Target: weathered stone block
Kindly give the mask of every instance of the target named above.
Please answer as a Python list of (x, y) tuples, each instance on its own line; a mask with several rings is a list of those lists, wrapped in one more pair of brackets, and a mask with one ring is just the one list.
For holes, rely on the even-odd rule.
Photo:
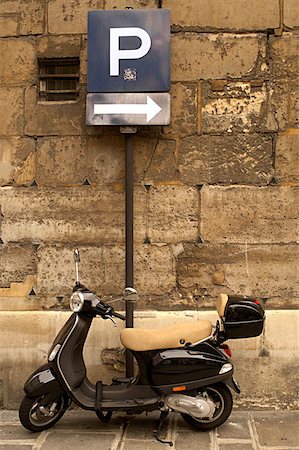
[[(255, 34), (251, 35), (235, 34), (202, 34), (189, 32), (182, 34), (174, 34), (171, 38), (171, 65), (172, 81), (192, 81), (200, 79), (221, 79), (229, 77), (238, 78), (254, 74), (258, 74), (265, 65), (266, 47), (266, 42), (264, 37)], [(211, 57), (213, 61), (211, 65)]]
[(289, 90), (290, 88), (288, 82), (282, 81), (276, 81), (269, 83), (269, 97), (268, 101), (266, 105), (265, 118), (265, 126), (268, 131), (283, 131), (288, 129), (290, 125), (289, 109), (290, 107), (290, 97)]
[(120, 9), (125, 9), (129, 8), (136, 9), (156, 9), (157, 7), (157, 1), (155, 0), (105, 0), (105, 10)]
[[(22, 311), (37, 310), (37, 298), (35, 294), (36, 279), (35, 275), (30, 274), (25, 276), (24, 280), (20, 282), (11, 282), (9, 287), (0, 288), (0, 310), (5, 311)], [(38, 302), (38, 307), (43, 310), (43, 302)]]
[(35, 139), (15, 137), (10, 138), (0, 138), (0, 185), (5, 185), (17, 182), (24, 183), (32, 181), (35, 175), (34, 155), (35, 153)]
[(31, 188), (23, 189), (2, 189), (0, 202), (4, 218), (2, 222), (2, 238), (4, 242), (13, 241), (43, 241), (70, 242), (75, 241), (82, 242), (100, 242), (101, 240), (118, 241), (123, 239), (123, 194), (104, 188), (96, 191), (88, 187), (84, 188), (54, 189), (56, 190)]
[(45, 36), (41, 36), (37, 38), (37, 56), (43, 58), (72, 57), (79, 57), (81, 50), (81, 36), (75, 35), (60, 35), (58, 36), (49, 35)]
[(290, 96), (289, 115), (289, 127), (292, 128), (299, 128), (299, 78), (297, 78), (297, 79), (294, 83), (290, 83)]
[(82, 137), (42, 138), (38, 140), (37, 155), (37, 181), (39, 186), (50, 186), (82, 184), (86, 178), (92, 184), (103, 184), (123, 181), (124, 171), (124, 144), (122, 136), (101, 136), (99, 137), (90, 137), (86, 138)]
[(194, 300), (198, 306), (207, 306), (210, 299), (215, 299), (220, 292), (231, 294), (253, 295), (263, 298), (267, 301), (267, 307), (289, 308), (291, 305), (295, 306), (299, 304), (299, 286), (297, 277), (299, 248), (296, 244), (282, 245), (240, 245), (184, 244), (185, 251), (179, 256), (177, 265), (178, 287), (184, 297)]
[[(10, 26), (9, 24), (8, 29), (5, 27), (3, 36), (8, 35), (29, 35), (42, 34), (45, 30), (46, 0), (6, 0), (0, 3), (0, 15), (9, 16)], [(0, 33), (2, 36), (2, 27)]]
[(283, 23), (286, 27), (291, 28), (299, 27), (299, 15), (298, 4), (296, 0), (284, 0), (283, 7), (283, 13), (284, 11), (283, 18)]
[(87, 37), (83, 36), (81, 36), (81, 42), (82, 42), (80, 58), (80, 83), (86, 85), (87, 83), (87, 49), (88, 41)]
[(171, 250), (169, 246), (149, 245), (144, 245), (142, 246), (136, 246), (136, 252), (135, 267), (139, 269), (135, 271), (136, 287), (141, 296), (145, 299), (144, 305), (145, 303), (150, 308), (150, 300), (151, 296), (160, 295), (168, 295), (176, 287), (176, 277), (175, 262)]
[(203, 83), (202, 92), (202, 130), (207, 133), (214, 132), (225, 131), (230, 133), (235, 131), (247, 132), (251, 131), (264, 130), (267, 123), (267, 117), (264, 116), (267, 111), (266, 107), (268, 98), (267, 85), (265, 82), (228, 82), (223, 81), (222, 89), (217, 85), (215, 88), (215, 82), (211, 82)]
[(5, 39), (0, 39), (0, 60), (2, 61), (0, 75), (0, 84), (7, 86), (13, 85), (14, 86), (21, 86), (33, 82), (36, 78), (36, 66), (35, 45), (34, 41), (30, 39), (12, 38), (7, 38)]
[(204, 241), (219, 243), (227, 242), (232, 243), (287, 243), (296, 242), (298, 238), (298, 221), (299, 189), (288, 187), (251, 187), (245, 186), (235, 187), (210, 187), (206, 186), (201, 191), (202, 226), (201, 230)]
[(49, 0), (48, 5), (48, 28), (50, 34), (66, 34), (87, 33), (87, 11), (93, 9), (103, 9), (104, 1), (102, 0), (80, 0), (82, 1), (74, 0), (70, 1), (60, 0)]
[(271, 136), (263, 136), (256, 134), (228, 134), (224, 136), (205, 135), (195, 136), (183, 139), (180, 144), (178, 169), (180, 173), (180, 178), (183, 183), (200, 185), (205, 183), (212, 184), (218, 183), (233, 184), (268, 184), (273, 176), (272, 157), (272, 140)]
[(103, 184), (106, 183), (122, 182), (124, 178), (124, 168), (125, 164), (124, 159), (124, 143), (123, 136), (119, 135), (113, 136), (104, 135), (99, 137), (89, 137), (87, 140), (86, 156), (87, 160), (88, 175), (88, 179), (93, 183)]
[[(111, 295), (120, 296), (125, 284), (125, 250), (123, 246), (110, 246), (87, 247), (80, 247), (81, 258), (80, 271), (80, 280), (99, 295), (106, 297)], [(142, 245), (136, 245), (134, 255), (136, 271), (134, 278), (134, 284), (140, 295), (149, 300), (152, 295), (158, 295), (169, 293), (175, 286), (176, 280), (173, 256), (168, 246)], [(68, 301), (74, 281), (75, 273), (72, 252), (73, 248), (57, 247), (43, 247), (38, 252), (37, 287), (37, 294), (45, 298), (54, 298), (58, 295), (63, 296)]]
[[(88, 186), (73, 188), (0, 188), (0, 200), (1, 210), (4, 216), (2, 223), (2, 238), (4, 242), (28, 242), (37, 241), (54, 242), (95, 244), (117, 242), (124, 242), (124, 196), (123, 187), (103, 186), (96, 188)], [(135, 237), (136, 241), (142, 242), (146, 234), (143, 215), (145, 210), (145, 200), (146, 194), (144, 188), (135, 188), (135, 223), (136, 228)]]
[(67, 137), (59, 138), (55, 137), (51, 138), (42, 138), (38, 139), (37, 152), (37, 175), (36, 180), (39, 186), (51, 186), (77, 184), (83, 184), (84, 181), (88, 176), (86, 168), (87, 164), (86, 151), (86, 139), (79, 137)]
[(152, 186), (149, 191), (148, 206), (148, 235), (151, 241), (155, 243), (170, 243), (188, 240), (198, 240), (199, 202), (199, 194), (197, 188), (178, 185), (169, 186)]
[(262, 2), (255, 0), (249, 3), (245, 0), (230, 0), (226, 1), (208, 0), (163, 0), (163, 8), (169, 8), (171, 11), (171, 24), (180, 27), (195, 27), (212, 29), (235, 30), (265, 30), (269, 28), (278, 28), (280, 24), (279, 0), (269, 0)]
[(184, 136), (194, 134), (198, 130), (197, 109), (199, 92), (197, 83), (173, 83), (171, 89), (171, 118), (170, 125), (163, 128), (163, 133), (167, 136)]
[[(36, 261), (34, 247), (29, 245), (20, 246), (12, 244), (11, 245), (5, 246), (0, 247), (0, 288), (9, 288), (12, 282), (24, 282), (26, 276), (30, 275), (35, 274), (36, 270)], [(1, 296), (0, 298), (0, 309), (1, 307)]]
[(299, 182), (299, 130), (290, 130), (287, 134), (283, 134), (279, 135), (276, 143), (275, 162), (275, 177), (279, 183)]
[(24, 119), (24, 98), (23, 100), (24, 93), (22, 88), (15, 88), (10, 87), (6, 88), (0, 88), (0, 103), (2, 107), (0, 111), (0, 136), (4, 136), (23, 135)]
[(134, 152), (135, 164), (135, 172), (134, 177), (135, 181), (141, 181), (145, 183), (152, 184), (153, 182), (162, 181), (167, 182), (177, 180), (176, 147), (175, 141), (167, 140), (160, 140), (149, 138), (141, 138), (137, 136), (134, 140), (135, 154)]
[(289, 32), (284, 34), (280, 37), (270, 36), (270, 66), (271, 74), (275, 79), (280, 78), (293, 78), (298, 76), (299, 54), (298, 56), (299, 35)]
[(25, 117), (26, 121), (25, 126), (25, 133), (30, 136), (59, 135), (63, 136), (68, 135), (78, 135), (82, 134), (85, 128), (85, 110), (84, 105), (85, 99), (85, 95), (82, 93), (81, 97), (76, 101), (52, 102), (38, 101), (38, 91), (36, 87), (30, 87), (25, 90)]
[(18, 18), (17, 14), (13, 14), (9, 15), (1, 14), (0, 17), (0, 36), (2, 37), (15, 36), (17, 35), (18, 23)]
[[(57, 246), (55, 247), (50, 247), (41, 247), (38, 251), (37, 280), (36, 291), (39, 297), (46, 298), (49, 302), (49, 307), (53, 302), (55, 305), (55, 299), (58, 295), (66, 304), (71, 294), (75, 279), (75, 275), (73, 257), (73, 252), (74, 248)], [(103, 261), (103, 251), (102, 247), (86, 248), (83, 244), (80, 248), (81, 263), (80, 264), (80, 281), (94, 291), (99, 295), (103, 294), (102, 286), (105, 276), (105, 261)], [(116, 259), (116, 267), (119, 267)]]

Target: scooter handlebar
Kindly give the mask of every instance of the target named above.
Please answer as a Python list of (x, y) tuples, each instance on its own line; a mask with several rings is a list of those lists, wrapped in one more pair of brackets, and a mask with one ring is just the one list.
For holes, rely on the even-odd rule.
[(96, 306), (96, 307), (99, 312), (103, 317), (108, 316), (113, 316), (122, 320), (126, 320), (126, 317), (123, 315), (114, 311), (114, 309), (109, 305), (104, 303), (98, 299), (99, 301)]
[(123, 315), (113, 311), (112, 314), (114, 316), (117, 318), (121, 319), (122, 320), (126, 320), (126, 317)]

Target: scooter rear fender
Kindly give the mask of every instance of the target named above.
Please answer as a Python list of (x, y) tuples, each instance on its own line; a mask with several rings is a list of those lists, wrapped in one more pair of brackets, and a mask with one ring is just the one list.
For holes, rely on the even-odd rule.
[(33, 374), (29, 377), (24, 386), (24, 390), (27, 396), (31, 397), (35, 397), (43, 395), (50, 393), (54, 393), (55, 395), (64, 393), (63, 389), (53, 374), (48, 364), (45, 364), (37, 369)]
[(238, 383), (236, 381), (232, 375), (228, 380), (225, 381), (225, 385), (226, 384), (238, 394), (242, 393), (241, 392), (241, 390)]

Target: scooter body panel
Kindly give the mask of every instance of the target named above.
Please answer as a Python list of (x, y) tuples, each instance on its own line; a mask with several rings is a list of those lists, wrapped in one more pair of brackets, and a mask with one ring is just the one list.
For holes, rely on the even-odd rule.
[(24, 390), (27, 396), (32, 397), (36, 397), (48, 394), (50, 393), (54, 393), (58, 395), (64, 392), (60, 384), (57, 380), (55, 376), (52, 372), (48, 364), (45, 364), (39, 368), (29, 377), (24, 386)]
[(221, 368), (228, 361), (226, 357), (220, 353), (218, 355), (211, 353), (211, 345), (207, 344), (197, 349), (179, 348), (177, 349), (163, 350), (156, 354), (152, 361), (152, 371), (151, 376), (153, 385), (157, 386), (167, 384), (172, 385), (176, 385), (218, 376)]
[[(210, 340), (193, 347), (189, 347), (173, 349), (162, 349), (153, 351), (139, 352), (131, 352), (139, 364), (140, 373), (137, 383), (141, 385), (151, 385), (155, 391), (161, 395), (168, 394), (183, 384), (185, 392), (220, 382), (232, 385), (233, 365), (230, 359)], [(224, 373), (220, 373), (222, 366), (227, 363), (231, 363), (231, 370)]]
[(60, 382), (68, 391), (72, 392), (80, 386), (86, 377), (86, 368), (83, 357), (83, 349), (93, 318), (92, 316), (74, 313), (68, 320), (55, 339), (50, 352), (59, 346), (56, 356), (55, 356), (51, 362), (49, 359), (49, 365)]

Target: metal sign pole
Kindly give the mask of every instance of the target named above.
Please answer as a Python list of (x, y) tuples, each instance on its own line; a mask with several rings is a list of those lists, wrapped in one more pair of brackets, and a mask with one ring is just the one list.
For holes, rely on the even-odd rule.
[[(170, 125), (170, 11), (166, 9), (139, 11), (135, 10), (93, 11), (88, 11), (88, 54), (86, 114), (86, 124), (96, 126), (105, 125), (120, 126), (120, 132), (125, 134), (125, 178), (125, 204), (126, 274), (125, 279), (126, 287), (134, 287), (133, 264), (133, 134), (137, 132), (136, 126), (159, 125)], [(127, 301), (126, 308), (126, 326), (133, 328), (133, 304)], [(133, 377), (133, 357), (126, 352), (126, 371), (127, 377)], [(136, 49), (136, 38), (140, 40), (140, 46)], [(122, 37), (127, 39), (121, 45)]]
[[(133, 252), (134, 248), (133, 242), (134, 238), (133, 209), (133, 170), (134, 158), (133, 135), (138, 130), (135, 128), (127, 127), (123, 127), (119, 130), (125, 134), (125, 255), (126, 253), (125, 277), (126, 287), (134, 287), (134, 268), (133, 264), (134, 260)], [(126, 328), (133, 328), (133, 313), (134, 305), (130, 302), (126, 302)], [(126, 377), (133, 377), (134, 375), (133, 356), (126, 350)]]

